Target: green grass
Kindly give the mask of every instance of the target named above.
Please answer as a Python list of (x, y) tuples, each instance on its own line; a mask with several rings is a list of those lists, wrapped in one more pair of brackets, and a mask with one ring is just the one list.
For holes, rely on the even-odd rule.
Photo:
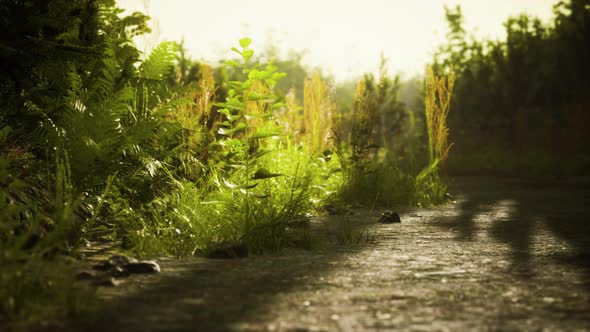
[(0, 274), (0, 320), (7, 322), (25, 321), (30, 322), (59, 322), (65, 319), (74, 320), (93, 313), (99, 302), (95, 294), (95, 288), (75, 283), (74, 279), (75, 271), (71, 261), (61, 258), (48, 261), (44, 258), (38, 257), (30, 257), (30, 254), (22, 252), (18, 255), (13, 252), (4, 252), (0, 260), (2, 267)]
[(364, 245), (374, 243), (375, 239), (375, 235), (370, 231), (366, 223), (362, 223), (357, 220), (353, 220), (351, 216), (347, 215), (345, 216), (341, 216), (334, 218), (325, 222), (327, 240), (334, 245), (343, 247)]

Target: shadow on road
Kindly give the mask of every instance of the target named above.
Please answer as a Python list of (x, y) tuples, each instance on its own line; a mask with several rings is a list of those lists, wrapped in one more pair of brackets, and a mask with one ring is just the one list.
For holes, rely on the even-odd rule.
[[(143, 285), (138, 289), (123, 290), (121, 295), (116, 295), (107, 308), (101, 311), (95, 321), (78, 322), (72, 329), (90, 331), (209, 331), (248, 330), (247, 326), (235, 327), (242, 322), (263, 323), (269, 317), (265, 314), (273, 311), (281, 296), (288, 296), (293, 289), (306, 289), (309, 281), (314, 280), (334, 268), (334, 262), (363, 248), (362, 246), (343, 248), (332, 245), (328, 245), (323, 248), (310, 251), (296, 250), (281, 254), (272, 255), (271, 259), (267, 256), (257, 256), (244, 259), (222, 260), (193, 258), (184, 260), (171, 260), (168, 266), (163, 263), (164, 274), (152, 285)], [(305, 305), (301, 299), (301, 307)]]
[(447, 217), (438, 224), (442, 227), (454, 229), (458, 240), (467, 241), (477, 241), (477, 233), (483, 231), (499, 242), (509, 246), (512, 268), (524, 277), (530, 276), (531, 270), (530, 262), (534, 254), (532, 246), (533, 242), (546, 246), (553, 244), (543, 240), (537, 241), (540, 227), (548, 230), (556, 237), (567, 242), (566, 250), (551, 253), (552, 257), (560, 263), (569, 265), (585, 274), (586, 288), (590, 291), (590, 183), (586, 180), (560, 179), (498, 178), (467, 177), (454, 179), (451, 189), (458, 198), (458, 215)]

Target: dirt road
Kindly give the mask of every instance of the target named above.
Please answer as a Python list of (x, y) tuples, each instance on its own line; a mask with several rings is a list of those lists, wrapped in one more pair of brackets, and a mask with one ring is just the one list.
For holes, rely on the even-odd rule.
[(216, 260), (194, 259), (161, 261), (163, 271), (160, 275), (146, 276), (112, 289), (100, 289), (109, 304), (98, 320), (83, 328), (104, 331), (426, 331), (499, 330), (503, 331), (542, 330), (590, 330), (590, 182), (558, 179), (456, 178), (451, 185), (455, 203), (429, 209), (415, 209), (401, 212), (402, 224), (376, 224), (380, 211), (359, 211), (351, 217), (354, 222), (369, 222), (372, 241), (356, 247), (325, 246), (312, 251), (289, 250), (276, 254), (233, 260)]

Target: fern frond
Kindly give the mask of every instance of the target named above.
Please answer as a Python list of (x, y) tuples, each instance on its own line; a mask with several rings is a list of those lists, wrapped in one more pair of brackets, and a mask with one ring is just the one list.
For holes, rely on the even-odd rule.
[(176, 42), (162, 42), (154, 49), (143, 63), (140, 70), (141, 77), (150, 80), (162, 80), (174, 64), (177, 59), (177, 54), (179, 47)]

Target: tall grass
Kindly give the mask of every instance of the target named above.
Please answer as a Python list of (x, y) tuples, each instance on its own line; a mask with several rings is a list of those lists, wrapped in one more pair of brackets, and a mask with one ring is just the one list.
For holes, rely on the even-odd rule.
[(318, 72), (314, 72), (311, 77), (306, 79), (304, 83), (304, 128), (307, 151), (309, 156), (325, 151), (327, 147), (329, 133), (331, 125), (332, 114), (335, 114), (335, 105), (330, 96), (330, 91), (328, 85), (323, 82)]
[(449, 112), (453, 88), (454, 88), (455, 76), (452, 71), (445, 76), (438, 77), (434, 73), (433, 68), (428, 66), (425, 81), (425, 109), (427, 129), (428, 136), (429, 158), (430, 163), (435, 163), (437, 159), (439, 163), (444, 163), (448, 157), (449, 152), (453, 144), (448, 142), (449, 130), (447, 124), (447, 117)]
[(432, 68), (428, 66), (425, 81), (425, 112), (428, 138), (429, 160), (429, 165), (422, 170), (416, 178), (416, 186), (418, 194), (416, 197), (417, 203), (421, 205), (428, 205), (443, 202), (446, 198), (447, 188), (440, 176), (440, 171), (448, 157), (452, 144), (448, 142), (449, 130), (447, 126), (447, 121), (455, 79), (454, 73), (450, 72), (448, 75), (439, 77), (435, 75)]
[[(334, 118), (333, 131), (336, 143), (336, 150), (342, 166), (344, 181), (339, 192), (342, 199), (350, 204), (363, 204), (367, 206), (391, 206), (412, 204), (415, 193), (414, 178), (408, 173), (403, 171), (392, 157), (391, 151), (387, 152), (383, 150), (391, 147), (380, 147), (376, 143), (384, 133), (376, 129), (383, 116), (379, 112), (386, 109), (380, 106), (380, 101), (387, 99), (395, 99), (397, 96), (387, 96), (385, 92), (380, 90), (366, 79), (362, 79), (356, 86), (351, 117), (351, 132), (347, 138), (341, 129), (345, 126), (342, 118)], [(380, 87), (386, 78), (380, 78)], [(383, 158), (387, 155), (391, 157)]]

